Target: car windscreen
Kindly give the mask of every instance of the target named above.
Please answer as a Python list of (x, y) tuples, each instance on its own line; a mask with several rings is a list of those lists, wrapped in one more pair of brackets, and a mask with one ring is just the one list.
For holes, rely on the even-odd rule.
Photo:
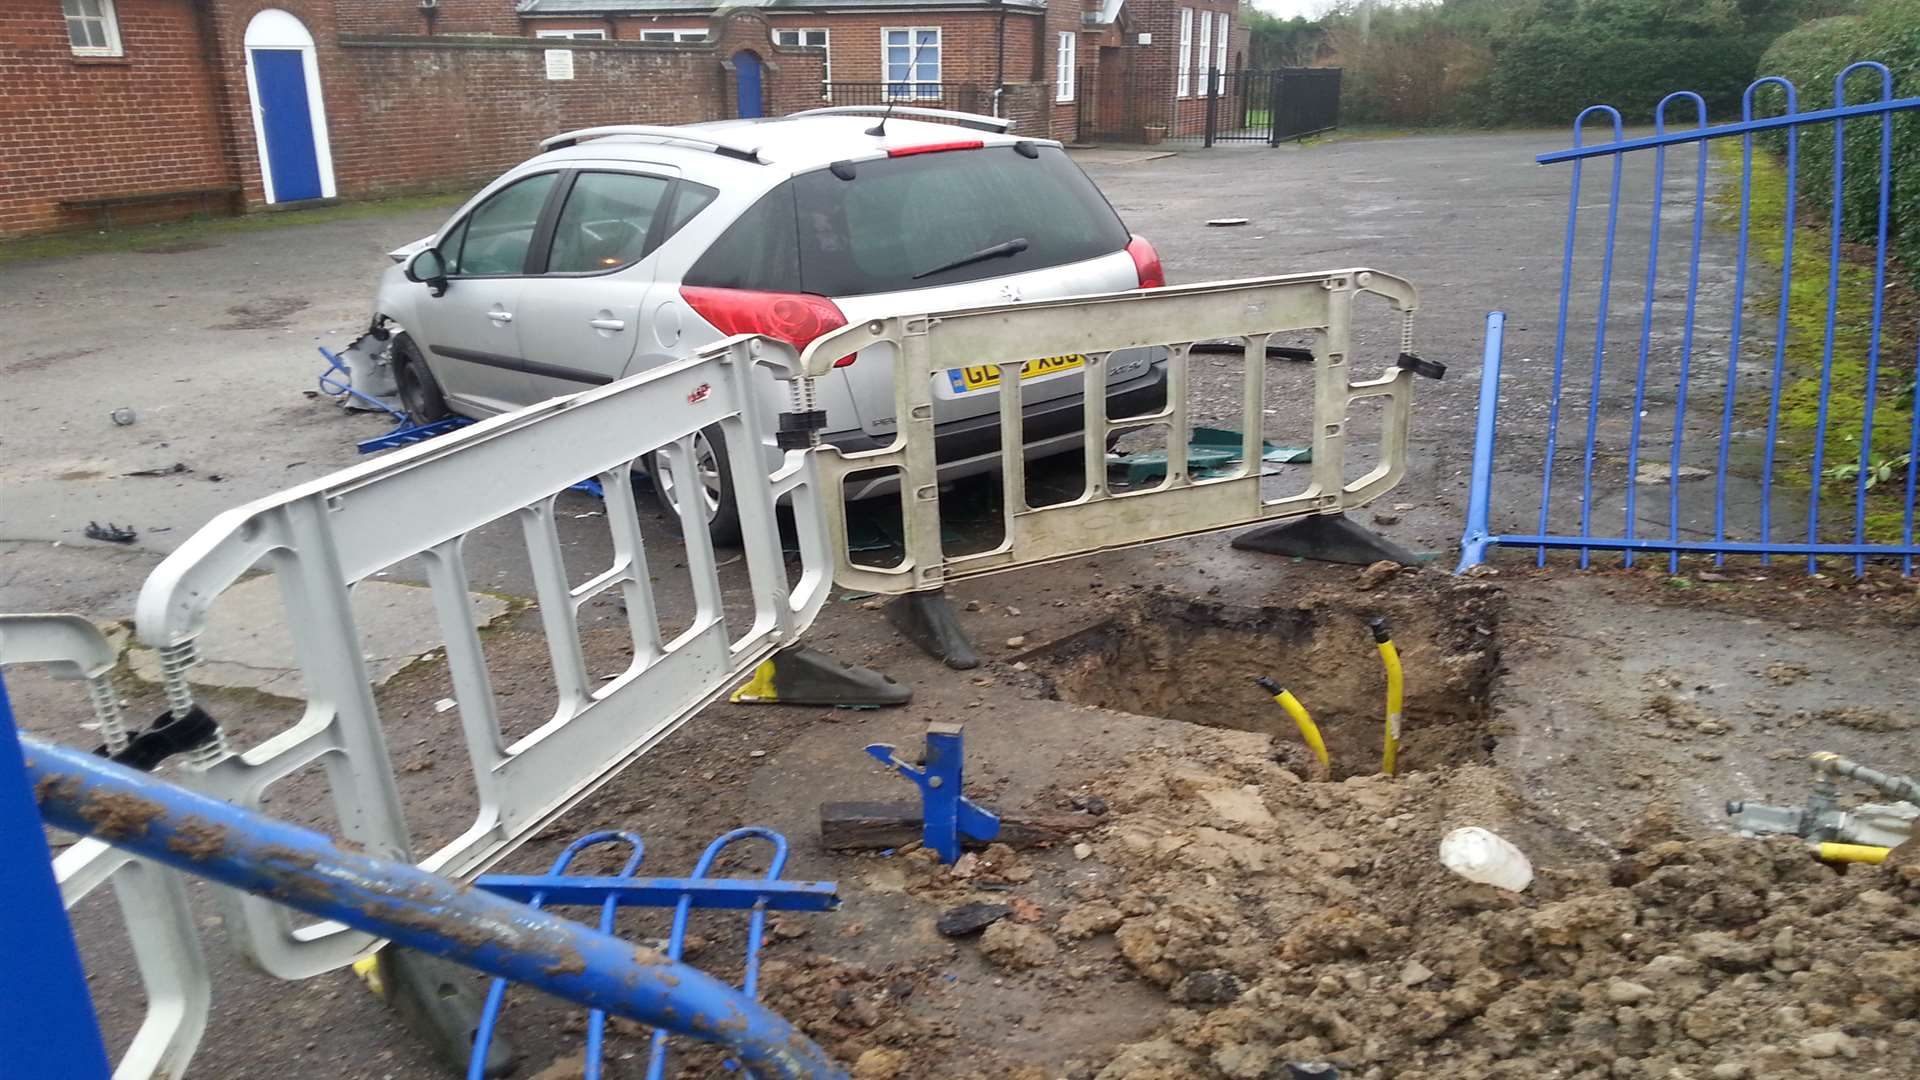
[(1099, 190), (1060, 148), (1027, 144), (1030, 158), (1012, 146), (937, 152), (858, 162), (847, 180), (826, 169), (797, 176), (792, 182), (798, 222), (798, 256), (803, 291), (828, 296), (850, 296), (937, 286), (1025, 272), (1080, 261), (1123, 250), (1130, 239), (1122, 223)]

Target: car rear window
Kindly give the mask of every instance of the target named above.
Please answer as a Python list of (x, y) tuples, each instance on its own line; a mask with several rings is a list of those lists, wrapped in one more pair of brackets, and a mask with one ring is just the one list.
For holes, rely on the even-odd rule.
[[(806, 291), (834, 297), (949, 284), (1017, 273), (1084, 260), (1124, 249), (1129, 238), (1121, 222), (1096, 187), (1058, 147), (1038, 147), (1032, 159), (1008, 147), (931, 153), (857, 163), (853, 180), (841, 180), (827, 169), (795, 177), (801, 272)], [(1024, 251), (932, 274), (925, 272), (986, 248), (1018, 239), (1028, 242)]]
[[(1060, 148), (1043, 146), (1030, 158), (1009, 146), (933, 153), (858, 162), (849, 181), (826, 169), (800, 175), (767, 195), (729, 228), (687, 274), (689, 284), (848, 296), (922, 288), (1015, 274), (1084, 260), (1123, 250), (1130, 237), (1100, 192)], [(1024, 239), (1024, 250), (933, 273), (927, 272), (987, 248)]]
[(788, 292), (801, 292), (792, 185), (789, 181), (773, 189), (738, 218), (691, 267), (683, 280), (690, 285), (725, 288)]

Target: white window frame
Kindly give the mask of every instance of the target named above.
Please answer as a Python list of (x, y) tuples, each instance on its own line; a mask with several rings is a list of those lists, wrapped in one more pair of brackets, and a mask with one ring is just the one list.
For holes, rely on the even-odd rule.
[[(117, 21), (114, 0), (98, 0), (101, 12), (98, 17), (79, 13), (68, 13), (68, 0), (63, 0), (61, 7), (64, 25), (68, 31), (72, 55), (84, 57), (119, 57), (125, 55)], [(72, 44), (72, 20), (98, 24), (106, 43), (102, 46)]]
[(1218, 12), (1215, 16), (1218, 22), (1216, 46), (1216, 61), (1214, 65), (1217, 71), (1218, 85), (1215, 92), (1225, 93), (1225, 77), (1228, 69), (1229, 49), (1230, 14), (1224, 12)]
[(1193, 8), (1180, 8), (1176, 95), (1180, 99), (1190, 96), (1191, 88)]
[[(931, 86), (940, 91), (944, 80), (944, 40), (941, 26), (909, 26), (905, 27), (883, 27), (881, 31), (881, 63), (882, 93), (885, 98), (897, 100), (913, 100), (940, 97), (939, 93), (928, 95), (919, 93), (919, 87)], [(896, 79), (890, 75), (889, 36), (894, 33), (907, 33), (908, 65), (908, 78)], [(923, 31), (935, 34), (933, 43), (935, 79), (930, 81), (917, 78), (917, 72), (925, 56), (919, 50), (918, 37)], [(892, 88), (896, 85), (906, 85), (907, 93), (895, 94)]]
[[(824, 52), (822, 99), (830, 101), (832, 97), (831, 50), (831, 36), (829, 28), (817, 27), (802, 27), (798, 28), (775, 28), (774, 33), (775, 44), (791, 47), (818, 47)], [(820, 36), (819, 45), (813, 46), (807, 40), (808, 36), (816, 34)], [(782, 39), (789, 34), (796, 40), (790, 41)]]
[(1196, 73), (1199, 77), (1200, 91), (1203, 97), (1211, 92), (1210, 80), (1207, 73), (1213, 55), (1212, 40), (1213, 19), (1211, 12), (1203, 10), (1197, 12), (1199, 21), (1199, 28)]
[(708, 37), (708, 30), (662, 29), (658, 30), (642, 30), (640, 40), (657, 43), (676, 42), (703, 41)]
[(595, 40), (607, 40), (608, 36), (606, 31), (602, 29), (571, 29), (569, 30), (536, 30), (536, 37), (542, 39)]
[(1069, 103), (1075, 100), (1076, 90), (1077, 37), (1074, 32), (1060, 32), (1058, 36), (1056, 58), (1056, 103)]

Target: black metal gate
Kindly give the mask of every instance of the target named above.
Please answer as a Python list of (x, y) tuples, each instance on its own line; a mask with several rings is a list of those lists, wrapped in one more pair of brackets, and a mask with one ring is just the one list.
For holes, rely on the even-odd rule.
[(1210, 146), (1223, 142), (1251, 142), (1272, 145), (1335, 128), (1338, 124), (1342, 72), (1337, 68), (1294, 68), (1259, 71), (1220, 72), (1212, 69), (1194, 75), (1190, 94), (1175, 97), (1167, 75), (1105, 60), (1097, 67), (1082, 67), (1077, 74), (1076, 114), (1080, 141), (1154, 144), (1161, 142)]
[[(1219, 72), (1211, 68), (1201, 79), (1203, 114), (1169, 132), (1169, 139), (1211, 146), (1220, 142), (1261, 142), (1271, 145), (1332, 129), (1338, 126), (1341, 68), (1291, 68), (1266, 71)], [(1176, 106), (1175, 118), (1183, 118), (1193, 107), (1183, 102)]]
[(1334, 129), (1338, 126), (1342, 70), (1337, 68), (1294, 68), (1275, 71), (1277, 86), (1274, 96), (1272, 142), (1275, 146), (1280, 142)]

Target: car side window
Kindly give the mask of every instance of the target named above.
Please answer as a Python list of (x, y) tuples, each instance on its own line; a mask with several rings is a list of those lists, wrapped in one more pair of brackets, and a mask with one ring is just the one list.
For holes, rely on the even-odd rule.
[(522, 274), (535, 237), (539, 219), (558, 174), (543, 173), (516, 182), (492, 196), (469, 215), (441, 245), (449, 276), (497, 276)]
[(718, 194), (716, 189), (701, 184), (682, 180), (674, 197), (670, 219), (662, 233), (659, 243), (663, 243), (701, 211), (711, 204)]
[(618, 172), (585, 172), (578, 174), (557, 221), (547, 268), (548, 273), (586, 273), (605, 272), (636, 262), (646, 254), (655, 216), (672, 182), (662, 177)]

